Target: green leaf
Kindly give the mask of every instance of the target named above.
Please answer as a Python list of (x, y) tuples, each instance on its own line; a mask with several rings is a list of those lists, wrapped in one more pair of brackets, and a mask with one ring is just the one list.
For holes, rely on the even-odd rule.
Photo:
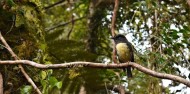
[(8, 5), (11, 6), (15, 5), (14, 1), (12, 0), (7, 0)]
[(53, 74), (53, 70), (52, 69), (48, 69), (50, 70), (47, 70), (47, 72), (49, 76)]
[(44, 88), (48, 85), (47, 84), (45, 80), (41, 80), (41, 83)]
[(179, 38), (178, 31), (173, 29), (171, 31), (173, 32), (170, 33), (173, 38), (174, 39), (178, 39)]
[(47, 73), (45, 71), (41, 71), (41, 77), (43, 81), (47, 76)]
[(58, 81), (55, 77), (50, 77), (49, 79), (49, 83), (52, 87), (55, 86)]
[(20, 89), (20, 94), (31, 94), (32, 88), (32, 86), (28, 85), (24, 86), (24, 87)]
[(46, 44), (41, 44), (40, 46), (40, 50), (41, 48), (44, 52), (47, 46)]
[(167, 53), (168, 55), (172, 55), (172, 49), (170, 48), (166, 48)]
[(49, 91), (45, 88), (47, 88), (47, 84), (46, 80), (41, 80), (41, 83), (43, 87), (42, 92), (43, 94), (47, 94), (48, 93), (45, 93)]
[(56, 87), (59, 89), (61, 89), (62, 85), (62, 81), (56, 83)]

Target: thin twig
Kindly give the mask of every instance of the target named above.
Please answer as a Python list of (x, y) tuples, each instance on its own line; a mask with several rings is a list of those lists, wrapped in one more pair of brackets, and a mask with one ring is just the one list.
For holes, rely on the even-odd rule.
[(142, 4), (141, 2), (138, 7), (134, 10), (134, 13), (130, 21), (129, 20), (129, 24), (130, 22), (131, 24), (134, 18), (137, 13), (137, 11), (140, 7)]
[[(22, 73), (30, 84), (31, 84), (38, 94), (42, 94), (40, 90), (38, 88), (33, 81), (25, 71), (23, 67), (21, 67), (23, 66), (19, 64), (18, 67), (20, 68)], [(13, 56), (15, 60), (20, 60), (18, 56), (17, 58), (17, 56), (12, 50), (2, 35), (0, 31), (0, 39), (7, 49), (12, 56), (12, 58)]]
[(74, 22), (77, 21), (78, 21), (86, 17), (81, 17), (73, 20), (68, 21), (70, 22), (62, 22), (56, 25), (46, 28), (45, 27), (45, 31), (48, 31), (53, 30), (59, 27), (68, 25), (69, 24), (73, 22), (74, 20)]
[(11, 26), (9, 30), (6, 34), (10, 33), (12, 30), (15, 24), (16, 16), (17, 15), (13, 15), (13, 21)]
[(105, 81), (104, 83), (106, 90), (107, 94), (109, 94), (108, 89)]
[(72, 14), (72, 25), (70, 30), (69, 31), (68, 35), (67, 36), (67, 40), (69, 40), (71, 32), (73, 31), (74, 25), (74, 21), (73, 20), (74, 16)]
[[(69, 40), (71, 32), (73, 31), (74, 25), (75, 24), (74, 17), (73, 13), (71, 11), (71, 22), (72, 20), (71, 28), (68, 33), (67, 36), (67, 40)], [(70, 1), (68, 1), (69, 7), (71, 10), (72, 8)]]
[[(59, 5), (64, 2), (66, 1), (65, 0), (61, 0), (55, 3), (50, 5), (43, 8), (44, 9), (46, 10), (58, 5)], [(66, 4), (67, 3), (65, 3), (65, 4)]]
[(0, 46), (2, 46), (2, 47), (7, 49), (8, 48), (3, 45), (1, 43)]

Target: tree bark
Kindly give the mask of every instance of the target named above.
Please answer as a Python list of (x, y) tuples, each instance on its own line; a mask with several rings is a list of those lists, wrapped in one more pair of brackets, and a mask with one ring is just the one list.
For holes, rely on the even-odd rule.
[(82, 67), (97, 68), (112, 69), (123, 68), (127, 68), (129, 66), (136, 68), (138, 70), (151, 76), (163, 79), (167, 79), (182, 83), (187, 86), (190, 87), (190, 81), (187, 80), (181, 77), (169, 74), (164, 73), (160, 73), (149, 69), (142, 66), (137, 63), (131, 62), (122, 63), (118, 64), (106, 64), (90, 62), (73, 62), (58, 64), (48, 64), (46, 65), (37, 63), (32, 61), (26, 60), (17, 60), (11, 61), (11, 60), (9, 61), (0, 61), (0, 65), (10, 64), (14, 65), (21, 64), (29, 65), (37, 68), (46, 69), (54, 69), (63, 68), (78, 67)]

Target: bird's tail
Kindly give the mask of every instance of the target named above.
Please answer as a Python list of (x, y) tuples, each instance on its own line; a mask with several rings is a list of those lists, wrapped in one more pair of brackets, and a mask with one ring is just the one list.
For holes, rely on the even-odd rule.
[[(131, 67), (127, 67), (127, 76), (128, 78), (132, 78), (132, 76)], [(126, 71), (125, 67), (124, 69), (123, 69), (125, 73)]]

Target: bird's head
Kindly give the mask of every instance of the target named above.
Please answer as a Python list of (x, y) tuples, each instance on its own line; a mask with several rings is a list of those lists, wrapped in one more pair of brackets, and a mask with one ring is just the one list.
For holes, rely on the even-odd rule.
[(127, 41), (126, 37), (124, 35), (120, 34), (117, 35), (113, 37), (110, 38), (112, 39), (116, 42), (114, 43), (122, 43)]

